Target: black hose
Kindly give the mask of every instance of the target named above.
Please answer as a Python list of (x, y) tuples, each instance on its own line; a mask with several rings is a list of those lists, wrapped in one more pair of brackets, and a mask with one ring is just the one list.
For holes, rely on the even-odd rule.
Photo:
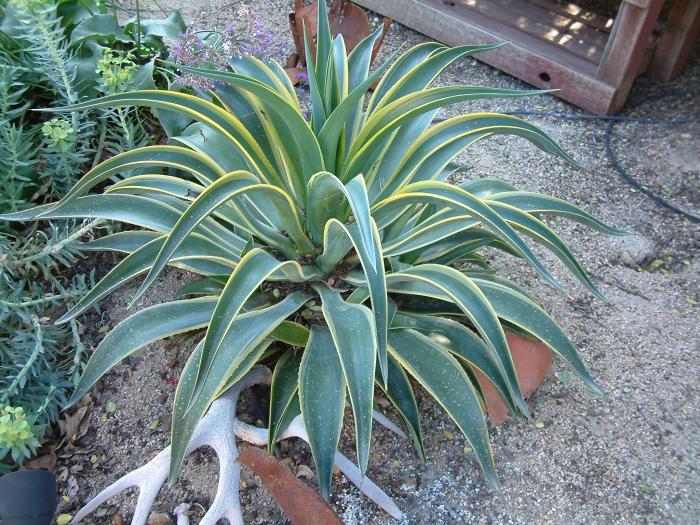
[[(700, 216), (685, 211), (648, 188), (635, 178), (630, 175), (620, 163), (612, 145), (612, 138), (615, 125), (622, 122), (629, 122), (659, 125), (675, 125), (699, 122), (699, 118), (689, 118), (665, 120), (650, 118), (642, 118), (625, 115), (602, 116), (585, 113), (566, 113), (550, 111), (514, 111), (503, 113), (514, 116), (552, 117), (557, 119), (574, 120), (599, 121), (608, 122), (605, 132), (604, 143), (607, 156), (611, 164), (625, 182), (650, 198), (659, 205), (668, 209), (682, 216), (695, 223), (700, 223)], [(692, 94), (687, 91), (673, 91), (658, 94), (648, 97), (629, 107), (624, 111), (627, 113), (649, 102), (671, 97), (683, 97)], [(447, 119), (437, 118), (433, 122), (440, 122)]]
[[(700, 216), (685, 211), (645, 186), (638, 180), (628, 173), (621, 164), (612, 146), (612, 138), (615, 125), (621, 122), (630, 122), (660, 125), (674, 125), (698, 122), (699, 118), (663, 120), (648, 118), (631, 117), (627, 115), (601, 116), (583, 113), (567, 113), (536, 111), (516, 111), (505, 113), (514, 116), (530, 116), (551, 117), (570, 120), (582, 120), (607, 121), (604, 140), (606, 154), (611, 164), (625, 182), (650, 198), (659, 205), (668, 209), (682, 216), (695, 223), (700, 223)], [(658, 94), (648, 97), (636, 103), (625, 110), (627, 114), (646, 103), (672, 97), (683, 97), (692, 94), (687, 91), (673, 91)]]

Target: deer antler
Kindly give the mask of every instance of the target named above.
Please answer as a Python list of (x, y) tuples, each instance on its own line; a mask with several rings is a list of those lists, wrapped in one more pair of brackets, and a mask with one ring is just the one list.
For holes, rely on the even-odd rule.
[[(216, 495), (211, 506), (201, 521), (201, 525), (215, 525), (218, 520), (226, 518), (230, 525), (244, 525), (239, 501), (240, 465), (235, 461), (238, 456), (235, 437), (254, 445), (265, 446), (268, 440), (268, 429), (255, 427), (238, 420), (235, 415), (238, 396), (242, 390), (256, 384), (270, 383), (271, 373), (266, 367), (254, 367), (247, 375), (214, 402), (197, 426), (187, 449), (187, 454), (204, 445), (212, 446), (219, 459), (219, 477)], [(139, 487), (139, 494), (131, 525), (145, 525), (150, 510), (161, 487), (167, 479), (170, 460), (170, 445), (146, 464), (122, 477), (100, 492), (77, 513), (72, 523), (77, 524), (106, 500), (130, 487)], [(392, 499), (368, 478), (362, 476), (360, 470), (340, 452), (336, 452), (334, 464), (366, 495), (393, 517), (400, 519), (403, 515)], [(309, 442), (300, 414), (280, 436), (280, 440), (295, 436)], [(381, 414), (374, 412), (375, 420), (393, 431), (400, 430)]]

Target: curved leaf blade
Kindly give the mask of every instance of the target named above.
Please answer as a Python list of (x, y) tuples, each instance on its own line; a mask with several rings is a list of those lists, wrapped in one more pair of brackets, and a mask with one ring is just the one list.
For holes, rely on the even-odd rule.
[(192, 354), (183, 371), (176, 393), (173, 412), (171, 455), (169, 478), (170, 482), (174, 482), (183, 462), (189, 442), (197, 424), (213, 401), (227, 388), (243, 376), (255, 363), (270, 343), (267, 338), (282, 321), (295, 312), (308, 300), (308, 295), (301, 292), (294, 292), (281, 302), (269, 307), (242, 314), (228, 335), (212, 366), (212, 371), (194, 403), (190, 406), (189, 401), (192, 397), (193, 389), (200, 371), (201, 353), (202, 344), (198, 346), (198, 352)]
[(398, 329), (390, 331), (389, 337), (391, 354), (435, 399), (443, 407), (466, 437), (475, 453), (486, 479), (494, 486), (498, 486), (492, 452), (485, 420), (478, 395), (461, 365), (444, 349), (425, 336), (413, 330)]
[(360, 304), (346, 303), (339, 293), (320, 285), (316, 287), (322, 301), (322, 310), (338, 354), (347, 386), (354, 416), (358, 465), (363, 475), (367, 470), (372, 427), (372, 413), (374, 397), (374, 388), (375, 367), (377, 360), (377, 339), (374, 318), (370, 309)]
[(311, 329), (310, 337), (301, 362), (299, 373), (299, 396), (302, 416), (316, 466), (319, 490), (324, 499), (329, 500), (334, 460), (341, 432), (345, 402), (345, 382), (341, 362), (335, 349), (333, 339), (329, 330), (315, 324)]
[(271, 454), (274, 445), (281, 434), (292, 420), (300, 411), (298, 394), (299, 376), (299, 369), (301, 361), (301, 355), (287, 350), (275, 365), (271, 381), (269, 415), (268, 450)]
[(67, 405), (71, 406), (87, 393), (97, 380), (120, 361), (137, 350), (153, 342), (170, 336), (204, 327), (208, 323), (216, 303), (216, 298), (197, 298), (161, 304), (146, 308), (132, 315), (120, 323), (107, 334), (94, 352)]

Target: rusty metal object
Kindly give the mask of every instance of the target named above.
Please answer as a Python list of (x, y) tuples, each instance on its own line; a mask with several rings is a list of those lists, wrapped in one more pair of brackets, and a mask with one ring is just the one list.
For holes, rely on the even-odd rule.
[[(295, 0), (295, 11), (289, 14), (289, 19), (292, 35), (296, 50), (288, 58), (286, 65), (286, 70), (293, 83), (299, 82), (305, 73), (307, 64), (306, 59), (303, 33), (305, 28), (309, 38), (311, 51), (315, 54), (317, 33), (318, 2), (313, 2), (304, 6), (304, 0)], [(366, 37), (371, 33), (369, 21), (363, 9), (352, 3), (345, 0), (334, 0), (328, 10), (329, 20), (332, 36), (342, 35), (344, 39), (346, 48), (349, 52)], [(385, 19), (383, 32), (373, 49), (372, 60), (373, 62), (378, 51), (391, 24), (391, 19)]]
[(342, 521), (332, 509), (319, 495), (316, 491), (288, 472), (283, 464), (263, 450), (252, 446), (247, 446), (238, 457), (237, 461), (252, 470), (261, 480), (264, 485), (294, 525), (343, 525)]

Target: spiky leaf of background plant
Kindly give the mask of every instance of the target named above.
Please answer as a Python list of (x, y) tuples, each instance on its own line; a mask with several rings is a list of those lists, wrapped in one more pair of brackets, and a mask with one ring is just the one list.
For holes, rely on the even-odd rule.
[[(144, 295), (168, 264), (202, 275), (187, 285), (178, 301), (153, 306), (132, 315), (113, 329), (96, 350), (71, 401), (81, 398), (99, 378), (124, 357), (160, 338), (199, 329), (204, 337), (189, 358), (177, 390), (172, 427), (173, 451), (170, 478), (176, 478), (190, 434), (210, 403), (257, 362), (275, 364), (270, 411), (273, 438), (297, 413), (302, 412), (317, 467), (321, 493), (329, 496), (333, 453), (339, 442), (346, 393), (354, 415), (358, 465), (364, 473), (369, 459), (374, 384), (382, 388), (408, 427), (420, 454), (423, 449), (419, 417), (409, 375), (433, 395), (464, 433), (490, 482), (497, 482), (483, 411), (484, 404), (472, 371), (481, 370), (515, 414), (528, 415), (503, 332), (507, 327), (540, 339), (568, 363), (590, 388), (599, 390), (567, 337), (552, 319), (516, 284), (493, 273), (479, 251), (488, 245), (525, 260), (556, 288), (563, 288), (522, 238), (527, 237), (552, 251), (596, 296), (600, 294), (564, 242), (538, 217), (556, 214), (611, 234), (619, 233), (570, 203), (486, 179), (455, 186), (445, 182), (453, 159), (473, 142), (498, 134), (516, 135), (575, 165), (575, 161), (539, 128), (515, 117), (492, 113), (466, 114), (432, 125), (437, 110), (457, 102), (542, 93), (469, 86), (430, 87), (439, 73), (457, 60), (495, 46), (446, 47), (436, 43), (421, 44), (369, 71), (370, 54), (380, 28), (348, 55), (341, 36), (332, 40), (325, 11), (320, 9), (317, 49), (309, 68), (311, 118), (305, 118), (296, 92), (280, 65), (247, 57), (231, 60), (231, 72), (180, 68), (216, 81), (210, 100), (183, 93), (151, 90), (118, 94), (66, 108), (72, 112), (104, 107), (141, 106), (178, 112), (195, 122), (167, 145), (140, 148), (117, 155), (88, 172), (59, 202), (2, 216), (10, 220), (86, 217), (118, 220), (141, 228), (97, 240), (87, 247), (128, 254), (61, 322), (68, 322), (122, 284), (146, 275), (133, 301)], [(90, 191), (116, 174), (130, 173), (141, 170), (95, 194)], [(370, 96), (368, 90), (379, 79), (378, 87)]]

